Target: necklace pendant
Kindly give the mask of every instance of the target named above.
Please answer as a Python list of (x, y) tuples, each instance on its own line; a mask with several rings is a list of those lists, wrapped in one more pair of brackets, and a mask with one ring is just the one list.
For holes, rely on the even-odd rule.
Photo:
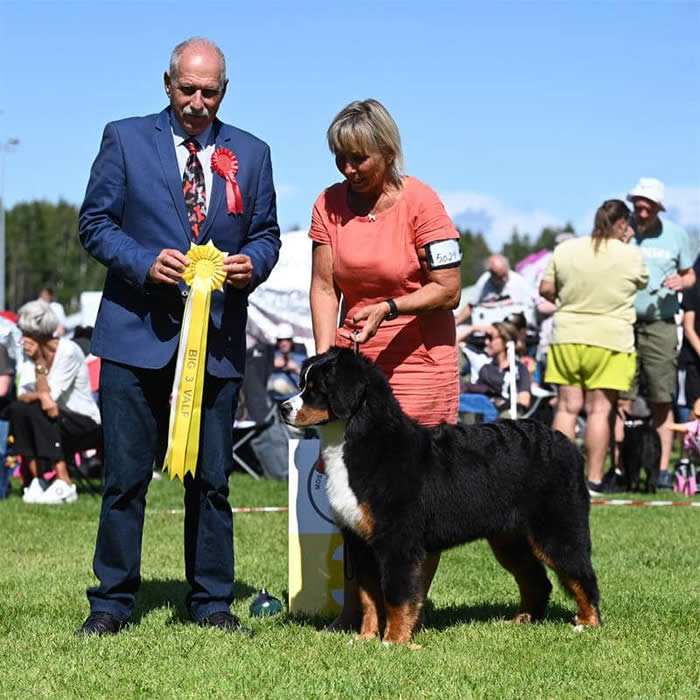
[(369, 222), (376, 222), (376, 217), (374, 214), (370, 213), (369, 212), (368, 217)]

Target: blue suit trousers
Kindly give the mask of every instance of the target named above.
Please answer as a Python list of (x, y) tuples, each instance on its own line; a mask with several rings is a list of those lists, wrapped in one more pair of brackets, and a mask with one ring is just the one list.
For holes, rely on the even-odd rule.
[[(103, 360), (100, 377), (100, 403), (103, 422), (105, 482), (93, 567), (100, 584), (87, 592), (92, 612), (107, 612), (124, 621), (131, 616), (141, 579), (141, 549), (147, 490), (154, 469), (162, 466), (167, 440), (170, 406), (169, 402), (175, 366), (174, 359), (163, 369), (145, 369)], [(228, 611), (233, 598), (234, 564), (232, 511), (228, 501), (228, 481), (232, 468), (232, 426), (241, 380), (216, 378), (207, 374), (203, 393), (199, 459), (195, 477), (185, 476), (184, 493), (185, 512), (184, 549), (186, 576), (191, 588), (186, 601), (190, 616), (197, 621), (219, 611)]]

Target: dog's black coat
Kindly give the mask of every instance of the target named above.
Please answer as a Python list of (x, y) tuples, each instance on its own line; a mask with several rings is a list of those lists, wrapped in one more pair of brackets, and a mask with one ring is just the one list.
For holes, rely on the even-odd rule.
[(641, 472), (643, 468), (646, 473), (646, 492), (655, 493), (661, 458), (661, 442), (657, 432), (650, 423), (648, 419), (638, 419), (628, 416), (625, 421), (624, 436), (620, 451), (620, 455), (627, 485), (631, 490), (640, 491)]
[[(592, 567), (589, 522), (590, 499), (584, 482), (582, 456), (566, 437), (535, 421), (523, 420), (464, 426), (442, 425), (432, 429), (420, 426), (402, 412), (383, 374), (369, 360), (346, 349), (334, 349), (308, 360), (302, 370), (304, 407), (327, 412), (329, 420), (345, 419), (343, 458), (351, 490), (370, 515), (371, 529), (361, 532), (345, 527), (344, 534), (360, 584), (383, 608), (388, 622), (384, 640), (407, 642), (405, 630), (399, 633), (389, 611), (404, 605), (409, 627), (409, 637), (423, 601), (423, 563), (426, 552), (437, 552), (479, 538), (487, 538), (499, 562), (514, 575), (521, 591), (520, 622), (543, 617), (551, 589), (542, 561), (552, 567), (578, 603), (578, 623), (600, 625), (596, 576)], [(365, 636), (374, 636), (371, 630), (363, 623)], [(283, 406), (283, 415), (291, 412)]]

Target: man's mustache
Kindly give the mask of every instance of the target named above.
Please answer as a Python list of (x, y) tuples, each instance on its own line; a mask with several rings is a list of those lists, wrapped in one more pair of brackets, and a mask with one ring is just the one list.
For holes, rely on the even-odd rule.
[(204, 117), (208, 118), (210, 115), (208, 108), (205, 106), (198, 110), (194, 109), (189, 105), (183, 109), (183, 116), (196, 117)]

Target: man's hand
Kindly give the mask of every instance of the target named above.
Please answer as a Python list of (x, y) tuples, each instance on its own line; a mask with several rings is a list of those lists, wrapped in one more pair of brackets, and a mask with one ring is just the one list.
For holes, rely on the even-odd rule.
[(189, 263), (189, 259), (181, 251), (174, 249), (163, 249), (158, 255), (149, 270), (148, 277), (153, 282), (161, 284), (177, 285), (182, 276), (183, 271)]
[(675, 291), (682, 291), (684, 288), (683, 279), (678, 273), (674, 273), (665, 279), (662, 284), (663, 287), (669, 288)]
[(226, 283), (237, 289), (242, 289), (246, 287), (252, 278), (254, 268), (250, 257), (243, 254), (238, 254), (225, 257), (223, 261), (223, 268), (226, 273)]

